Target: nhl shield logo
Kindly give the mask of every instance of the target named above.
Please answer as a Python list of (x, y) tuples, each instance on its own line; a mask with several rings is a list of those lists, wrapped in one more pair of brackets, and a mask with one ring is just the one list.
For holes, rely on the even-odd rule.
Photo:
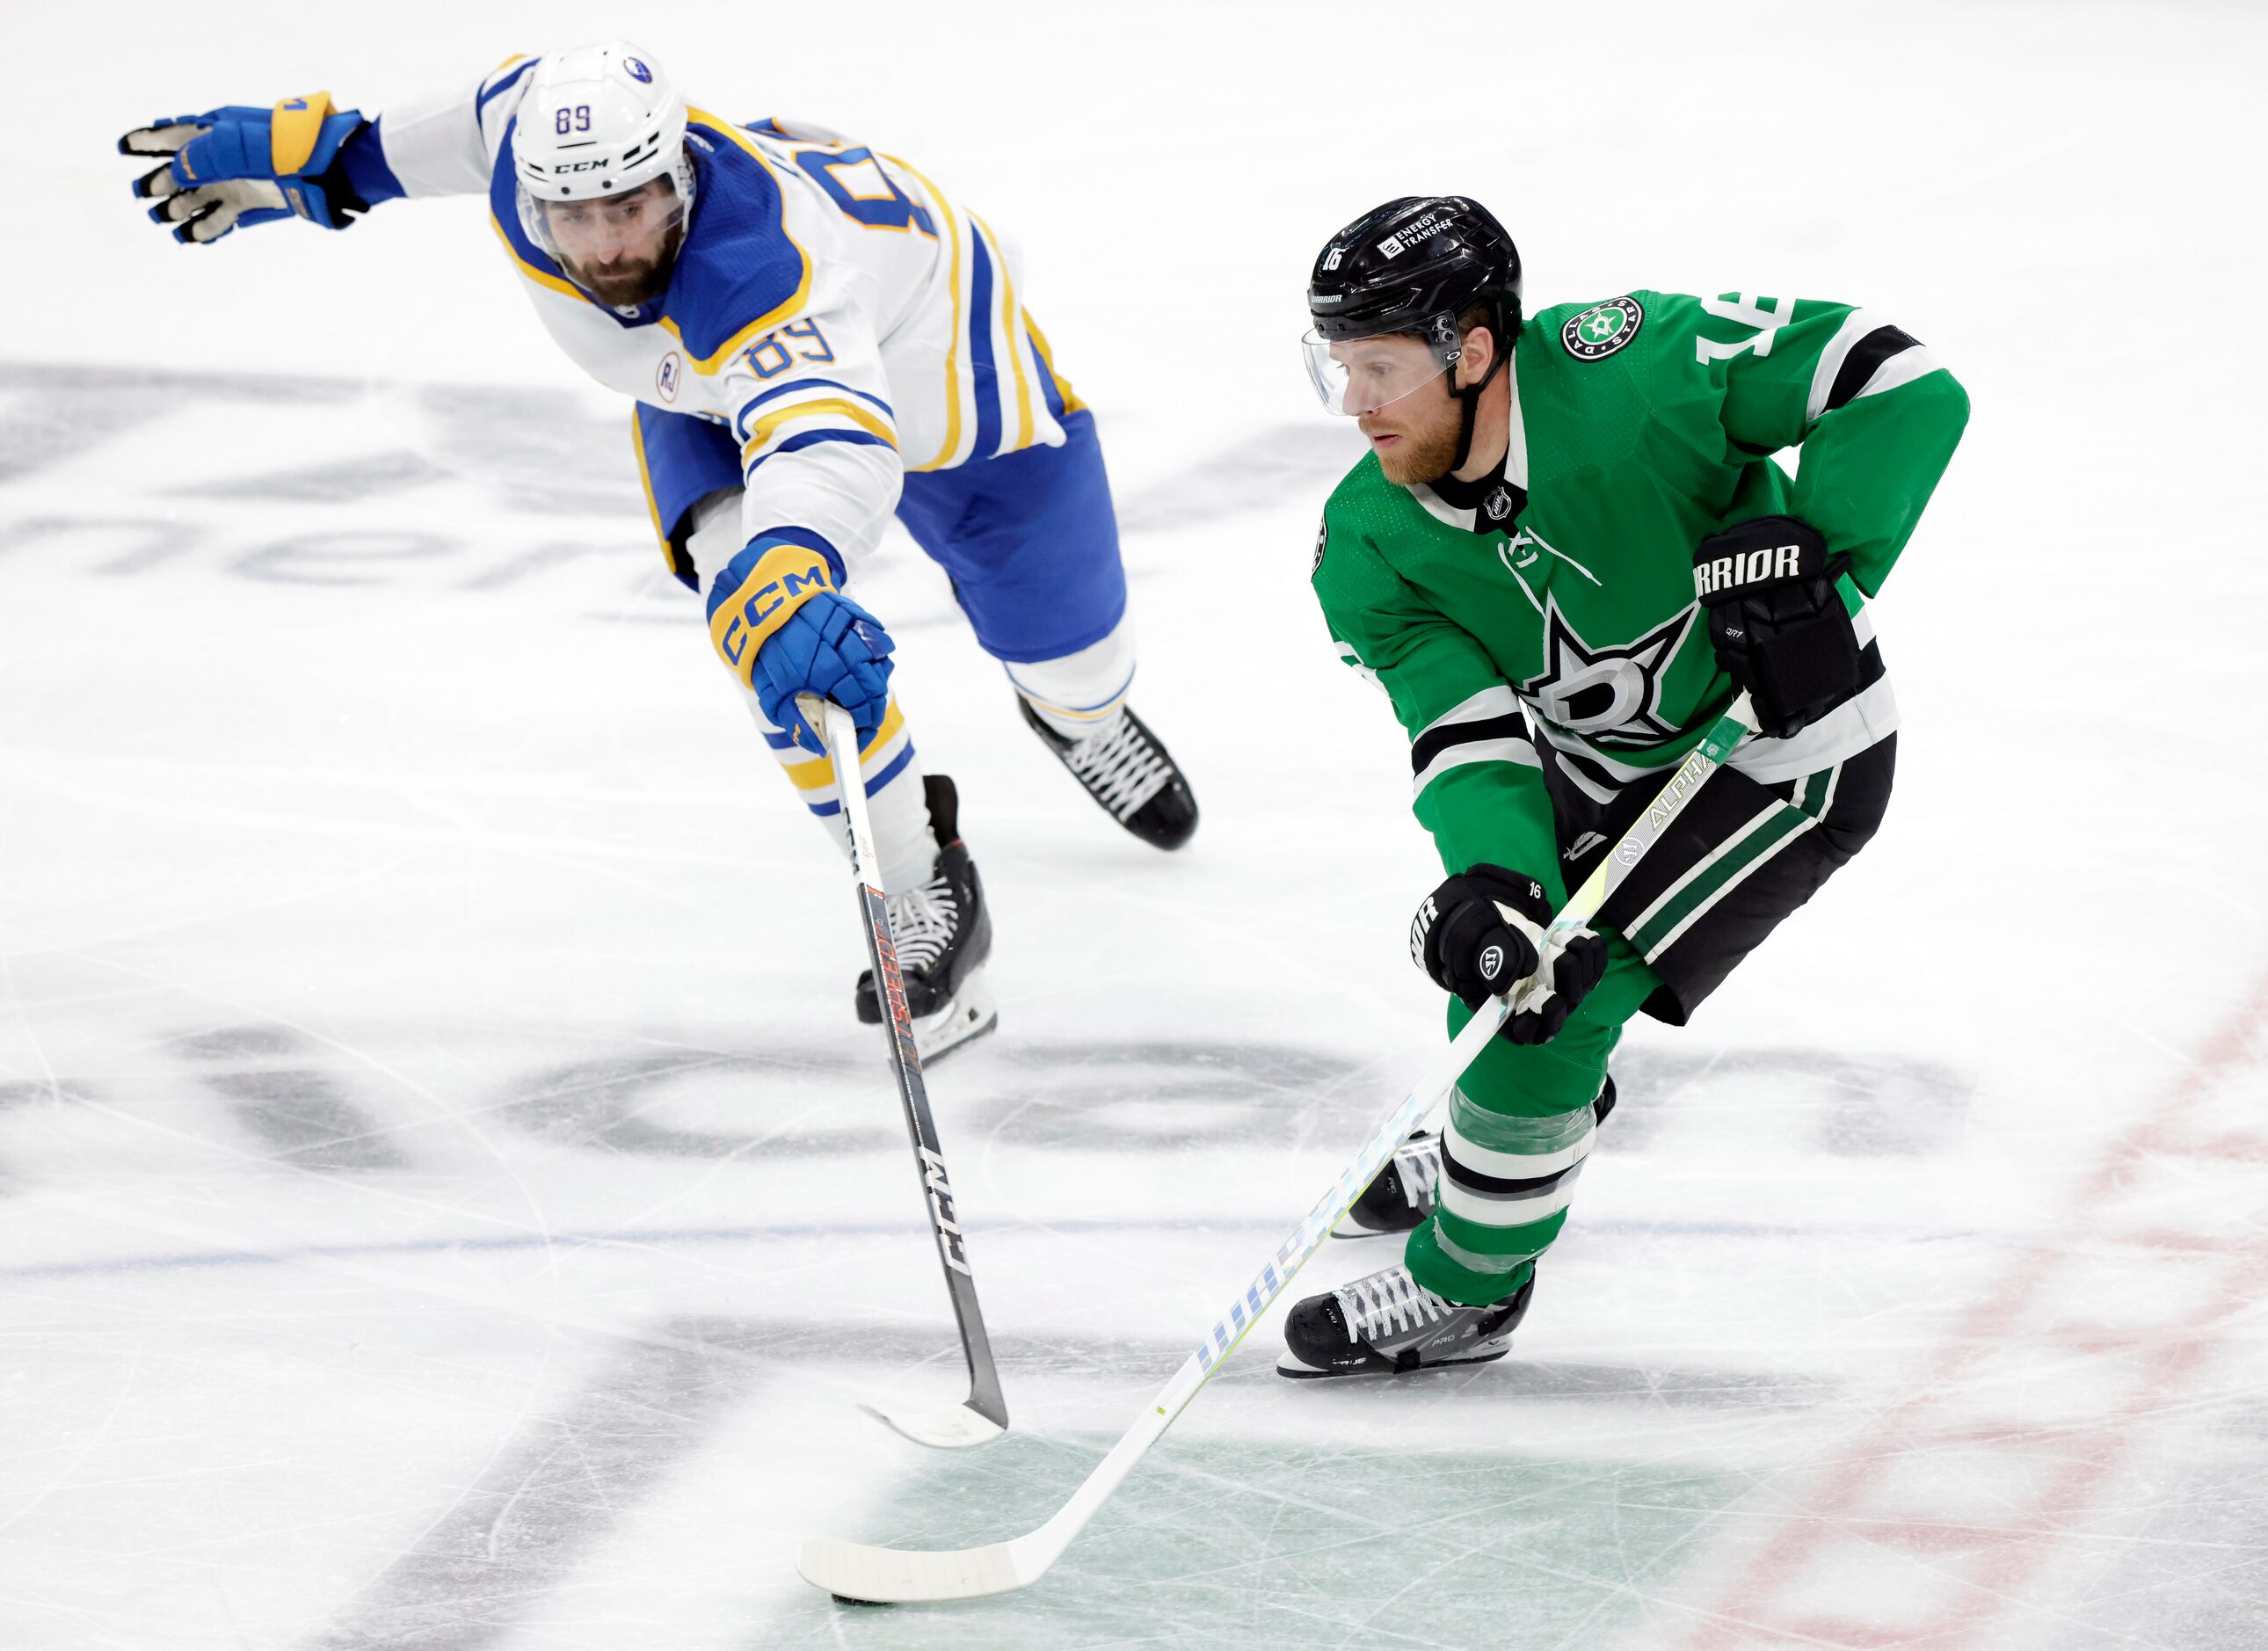
[(1311, 567), (1311, 577), (1319, 571), (1323, 560), (1328, 541), (1328, 520), (1319, 524), (1315, 540)]
[(1482, 505), (1482, 512), (1491, 523), (1501, 524), (1513, 514), (1513, 501), (1509, 489), (1500, 483), (1487, 495)]
[(1570, 355), (1582, 361), (1600, 360), (1624, 348), (1637, 335), (1645, 316), (1640, 304), (1625, 295), (1587, 309), (1570, 319), (1562, 328), (1562, 344)]

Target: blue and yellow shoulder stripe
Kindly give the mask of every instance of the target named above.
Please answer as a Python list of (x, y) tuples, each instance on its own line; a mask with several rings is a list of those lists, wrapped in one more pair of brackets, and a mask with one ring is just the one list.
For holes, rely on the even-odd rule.
[(704, 111), (688, 111), (688, 142), (698, 175), (696, 213), (672, 280), (660, 324), (680, 339), (692, 368), (713, 374), (765, 333), (794, 318), (809, 299), (813, 277), (812, 261), (786, 229), (784, 197), (770, 163), (749, 134)]

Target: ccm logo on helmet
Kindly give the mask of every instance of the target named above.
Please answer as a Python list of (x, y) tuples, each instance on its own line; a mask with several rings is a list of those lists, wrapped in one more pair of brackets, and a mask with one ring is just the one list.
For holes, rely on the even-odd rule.
[(1695, 567), (1697, 597), (1706, 597), (1738, 586), (1753, 584), (1768, 579), (1801, 577), (1801, 546), (1790, 544), (1773, 548), (1764, 548), (1742, 555), (1721, 556)]

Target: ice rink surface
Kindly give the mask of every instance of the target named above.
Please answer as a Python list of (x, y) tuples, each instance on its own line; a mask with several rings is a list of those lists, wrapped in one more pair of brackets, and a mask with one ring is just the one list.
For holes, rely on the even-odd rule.
[[(2260, 526), (2263, 18), (2233, 5), (776, 7), (449, 6), (405, 0), (369, 17), (285, 7), (71, 6), (16, 19), (7, 150), (40, 168), (0, 268), (0, 1644), (13, 1651), (748, 1651), (753, 1647), (1842, 1647), (2234, 1651), (2268, 1643), (2268, 949)], [(1023, 1532), (1055, 1509), (1351, 1153), (1437, 1036), (1438, 1000), (1403, 954), (1408, 910), (1437, 876), (1388, 708), (1333, 659), (1304, 584), (1320, 501), (1354, 450), (1314, 407), (1294, 357), (1306, 268), (1330, 230), (1392, 194), (1471, 191), (1513, 227), (1535, 306), (1646, 287), (1864, 301), (1924, 340), (1974, 397), (1970, 433), (1877, 610), (1904, 716), (1899, 792), (1880, 839), (1680, 1031), (1638, 1021), (1615, 1061), (1622, 1095), (1511, 1359), (1456, 1375), (1320, 1390), (1277, 1379), (1266, 1323), (1038, 1587), (954, 1609), (844, 1609), (794, 1575), (801, 1536), (958, 1547)], [(710, 108), (819, 119), (917, 159), (1026, 246), (1030, 303), (1104, 432), (1145, 653), (1134, 702), (1187, 764), (1206, 817), (1186, 854), (1159, 858), (1112, 829), (1028, 735), (934, 571), (900, 537), (860, 593), (901, 638), (899, 688), (926, 762), (954, 776), (996, 912), (1001, 1033), (936, 1068), (932, 1088), (1016, 1425), (978, 1453), (930, 1453), (880, 1429), (861, 1399), (957, 1397), (962, 1374), (879, 1041), (848, 1013), (860, 951), (843, 873), (774, 775), (645, 527), (618, 406), (551, 350), (470, 201), (389, 205), (343, 240), (287, 225), (193, 252), (140, 221), (114, 138), (153, 115), (324, 88), (359, 107), (625, 26)], [(1377, 1240), (1327, 1245), (1295, 1294), (1388, 1264)]]

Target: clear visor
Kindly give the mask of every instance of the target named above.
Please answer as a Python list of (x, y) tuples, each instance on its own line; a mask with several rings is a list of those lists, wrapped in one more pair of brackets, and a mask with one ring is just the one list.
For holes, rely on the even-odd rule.
[(651, 264), (668, 251), (670, 232), (685, 220), (687, 204), (668, 173), (626, 194), (561, 202), (536, 199), (523, 187), (518, 190), (519, 216), (528, 237), (571, 273)]
[(1323, 405), (1333, 413), (1352, 416), (1374, 412), (1425, 387), (1447, 372), (1447, 366), (1423, 338), (1407, 333), (1326, 341), (1312, 330), (1300, 340), (1307, 372)]

